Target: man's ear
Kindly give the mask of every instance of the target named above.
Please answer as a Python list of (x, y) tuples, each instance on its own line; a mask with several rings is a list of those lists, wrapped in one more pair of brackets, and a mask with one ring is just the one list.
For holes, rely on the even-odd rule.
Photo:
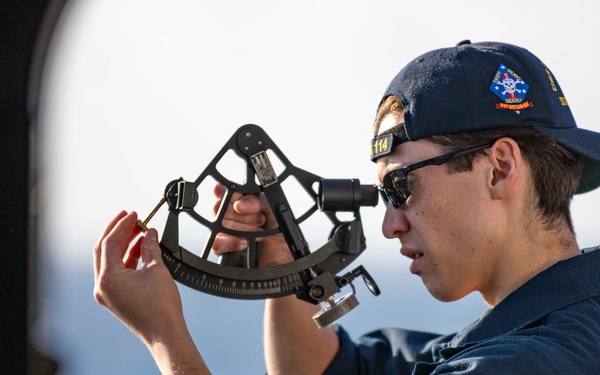
[(502, 138), (497, 140), (488, 152), (488, 157), (491, 164), (491, 173), (489, 177), (488, 184), (492, 197), (496, 199), (501, 199), (512, 193), (522, 177), (523, 162), (521, 152), (517, 143), (512, 138)]

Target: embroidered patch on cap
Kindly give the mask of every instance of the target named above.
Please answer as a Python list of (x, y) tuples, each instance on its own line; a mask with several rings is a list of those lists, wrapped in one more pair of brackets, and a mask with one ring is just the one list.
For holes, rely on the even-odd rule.
[(500, 64), (491, 84), (489, 89), (503, 101), (496, 104), (496, 109), (503, 109), (512, 110), (519, 114), (521, 109), (522, 110), (533, 106), (533, 103), (525, 100), (529, 87), (529, 85), (516, 73), (505, 65), (504, 64)]

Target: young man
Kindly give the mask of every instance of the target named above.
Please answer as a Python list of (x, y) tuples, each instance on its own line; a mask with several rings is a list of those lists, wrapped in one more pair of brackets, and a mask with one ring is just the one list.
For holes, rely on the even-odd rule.
[[(586, 374), (600, 371), (600, 251), (578, 249), (569, 210), (572, 194), (586, 192), (600, 186), (600, 134), (577, 128), (564, 95), (551, 71), (529, 51), (512, 45), (497, 43), (465, 43), (427, 53), (410, 62), (393, 80), (384, 95), (376, 117), (371, 158), (376, 163), (382, 194), (387, 205), (382, 231), (386, 237), (399, 240), (401, 253), (413, 260), (409, 270), (421, 277), (429, 292), (440, 301), (455, 301), (477, 290), (491, 307), (485, 316), (458, 334), (446, 336), (395, 329), (380, 330), (352, 342), (341, 327), (317, 329), (310, 317), (319, 309), (292, 296), (267, 301), (265, 311), (265, 352), (269, 374), (459, 374)], [(125, 253), (134, 234), (135, 214), (121, 213), (109, 224), (95, 248), (96, 284), (95, 297), (145, 341), (163, 371), (208, 372), (191, 340), (182, 317), (180, 298), (161, 261), (156, 232), (151, 229), (142, 242), (142, 268), (136, 271), (125, 267), (136, 264), (138, 255)], [(228, 226), (243, 229), (271, 228), (276, 223), (263, 200), (256, 196), (237, 196), (228, 211)], [(267, 266), (291, 261), (284, 242), (276, 238), (260, 244)], [(221, 253), (244, 248), (243, 240), (223, 236), (215, 242), (213, 251)], [(215, 188), (217, 199), (223, 196), (222, 186)]]

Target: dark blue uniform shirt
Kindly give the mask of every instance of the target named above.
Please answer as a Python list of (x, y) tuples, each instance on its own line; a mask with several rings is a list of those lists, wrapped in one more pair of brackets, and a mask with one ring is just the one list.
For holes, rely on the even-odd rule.
[(456, 334), (445, 336), (392, 328), (379, 330), (366, 335), (353, 342), (342, 328), (338, 327), (340, 350), (326, 371), (325, 375), (348, 374), (487, 374), (530, 374), (600, 374), (600, 252), (597, 248), (584, 250), (583, 254), (560, 262), (535, 276), (464, 330)]

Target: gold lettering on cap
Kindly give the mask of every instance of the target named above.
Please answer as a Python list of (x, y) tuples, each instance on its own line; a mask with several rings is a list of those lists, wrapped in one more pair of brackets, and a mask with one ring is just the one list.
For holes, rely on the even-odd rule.
[(562, 106), (568, 106), (568, 103), (565, 97), (559, 97), (560, 103), (561, 101)]
[[(550, 83), (553, 91), (557, 92), (557, 88), (556, 86), (553, 78), (551, 72), (547, 69), (545, 69), (545, 73), (546, 72)], [(565, 105), (564, 103), (563, 105)], [(561, 101), (562, 103), (562, 100)]]

